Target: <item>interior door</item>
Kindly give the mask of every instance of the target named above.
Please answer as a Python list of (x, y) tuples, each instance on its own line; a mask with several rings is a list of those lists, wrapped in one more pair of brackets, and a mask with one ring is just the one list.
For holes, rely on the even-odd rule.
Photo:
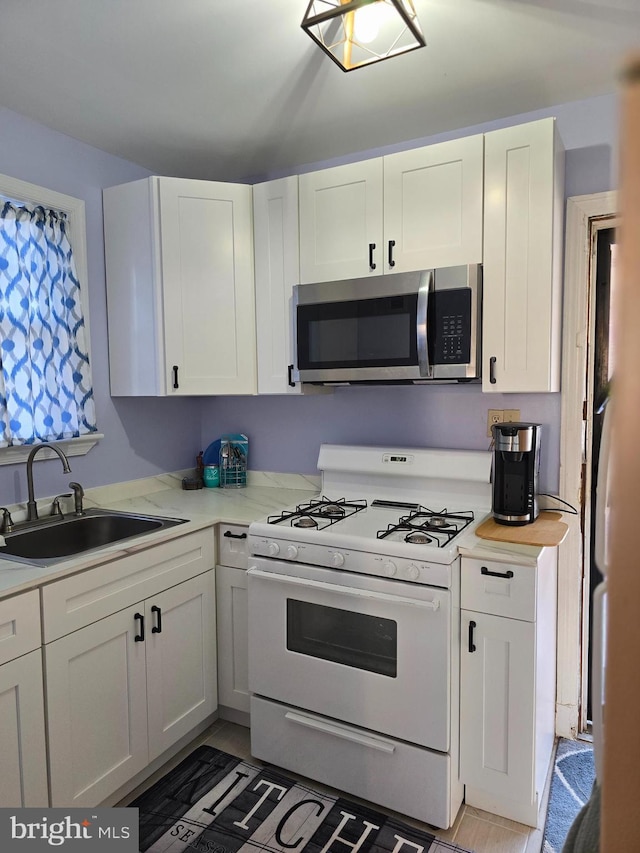
[(615, 329), (613, 321), (615, 314), (613, 308), (616, 292), (615, 262), (616, 244), (616, 230), (612, 227), (597, 231), (596, 238), (594, 311), (595, 319), (592, 345), (594, 354), (591, 381), (593, 390), (591, 405), (590, 489), (589, 542), (585, 552), (588, 556), (585, 572), (588, 590), (588, 642), (585, 666), (585, 679), (586, 729), (592, 719), (592, 695), (591, 684), (593, 601), (593, 592), (604, 579), (595, 561), (596, 490), (598, 483), (598, 465), (604, 415), (615, 366)]

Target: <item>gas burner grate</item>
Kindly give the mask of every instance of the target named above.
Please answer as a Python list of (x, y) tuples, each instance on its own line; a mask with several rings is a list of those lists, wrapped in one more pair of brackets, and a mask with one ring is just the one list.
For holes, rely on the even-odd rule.
[(384, 539), (396, 533), (405, 534), (404, 541), (413, 544), (435, 545), (442, 548), (469, 525), (475, 519), (472, 511), (449, 512), (446, 508), (437, 512), (421, 506), (409, 515), (401, 517), (397, 523), (388, 525), (386, 529), (377, 532), (377, 539)]
[(267, 517), (267, 524), (282, 524), (294, 527), (306, 527), (310, 529), (321, 529), (336, 523), (362, 510), (367, 508), (367, 500), (352, 500), (348, 501), (344, 498), (330, 499), (324, 496), (320, 496), (298, 505), (292, 510), (286, 510), (279, 514)]

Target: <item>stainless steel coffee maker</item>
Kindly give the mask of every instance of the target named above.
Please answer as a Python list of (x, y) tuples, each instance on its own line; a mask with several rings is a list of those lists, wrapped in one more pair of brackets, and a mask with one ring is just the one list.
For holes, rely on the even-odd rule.
[(539, 511), (537, 496), (538, 488), (540, 441), (540, 424), (511, 422), (493, 425), (494, 451), (492, 485), (492, 513), (496, 522), (507, 525), (524, 525), (532, 522), (538, 517)]

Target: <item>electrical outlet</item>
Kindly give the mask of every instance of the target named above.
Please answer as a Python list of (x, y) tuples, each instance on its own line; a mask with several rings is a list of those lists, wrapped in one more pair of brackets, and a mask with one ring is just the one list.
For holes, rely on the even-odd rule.
[(508, 409), (503, 411), (503, 421), (512, 423), (515, 422), (520, 422), (520, 409)]
[(491, 429), (492, 425), (502, 423), (504, 420), (504, 414), (503, 410), (493, 410), (488, 410), (487, 425), (487, 437), (492, 438), (493, 436)]

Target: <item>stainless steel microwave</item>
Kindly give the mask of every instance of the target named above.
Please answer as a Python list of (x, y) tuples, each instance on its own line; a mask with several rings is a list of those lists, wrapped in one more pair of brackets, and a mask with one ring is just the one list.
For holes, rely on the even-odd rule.
[(293, 378), (299, 381), (319, 384), (384, 383), (422, 383), (434, 381), (471, 381), (479, 379), (481, 374), (481, 327), (482, 265), (467, 265), (414, 272), (294, 286), (293, 311), (295, 351)]

